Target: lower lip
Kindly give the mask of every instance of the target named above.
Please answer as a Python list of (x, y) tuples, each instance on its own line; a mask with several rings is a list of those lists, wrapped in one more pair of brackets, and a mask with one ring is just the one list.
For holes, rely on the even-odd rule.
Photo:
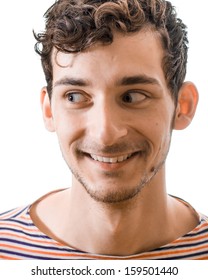
[(136, 157), (140, 156), (142, 154), (140, 153), (135, 153), (134, 155), (127, 159), (121, 162), (113, 163), (109, 163), (97, 161), (93, 159), (90, 156), (86, 157), (97, 166), (102, 169), (106, 171), (111, 171), (116, 170), (121, 168), (127, 164), (131, 161)]

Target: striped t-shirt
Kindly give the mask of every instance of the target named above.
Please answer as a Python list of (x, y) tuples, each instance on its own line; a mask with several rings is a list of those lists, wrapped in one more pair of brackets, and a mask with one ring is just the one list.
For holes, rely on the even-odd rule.
[(164, 259), (169, 260), (173, 259), (177, 260), (182, 259), (208, 260), (208, 219), (206, 216), (199, 214), (200, 221), (197, 227), (190, 232), (174, 241), (166, 245), (150, 251), (123, 257), (100, 255), (90, 253), (81, 251), (71, 248), (56, 241), (47, 236), (36, 227), (31, 219), (29, 209), (30, 211), (30, 206), (19, 208), (0, 214), (0, 259), (9, 259), (13, 260), (26, 259), (40, 259), (53, 260), (80, 259), (85, 260), (89, 259), (104, 260), (136, 260), (140, 259), (145, 260), (151, 260), (155, 259), (160, 260)]

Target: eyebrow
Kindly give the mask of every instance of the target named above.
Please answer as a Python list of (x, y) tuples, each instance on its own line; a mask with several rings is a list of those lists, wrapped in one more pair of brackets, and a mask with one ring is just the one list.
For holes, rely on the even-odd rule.
[(138, 75), (134, 76), (131, 76), (127, 77), (129, 76), (124, 77), (115, 84), (119, 85), (128, 85), (141, 84), (145, 84), (160, 85), (157, 79), (150, 77), (146, 75)]
[(86, 86), (89, 85), (89, 82), (82, 79), (73, 78), (65, 77), (59, 80), (54, 83), (54, 87), (64, 85), (82, 86)]
[[(143, 75), (127, 76), (126, 76), (119, 80), (114, 83), (118, 86), (126, 86), (130, 85), (143, 84), (160, 85), (157, 79), (150, 77), (146, 75), (142, 74)], [(65, 77), (55, 82), (54, 87), (63, 85), (82, 86), (88, 86), (90, 85), (90, 81), (89, 80), (85, 80), (80, 78), (75, 78)]]

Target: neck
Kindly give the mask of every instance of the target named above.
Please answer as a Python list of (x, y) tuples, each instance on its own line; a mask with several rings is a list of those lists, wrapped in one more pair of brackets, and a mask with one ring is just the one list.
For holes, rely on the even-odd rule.
[[(133, 198), (121, 203), (100, 203), (91, 198), (82, 186), (76, 181), (70, 189), (50, 195), (34, 204), (31, 208), (31, 217), (38, 228), (43, 232), (52, 238), (66, 245), (84, 251), (103, 255), (126, 256), (150, 250), (164, 245), (185, 234), (196, 226), (198, 222), (196, 215), (191, 213), (190, 209), (181, 203), (167, 195), (165, 189), (165, 180), (163, 176), (157, 174), (151, 182), (143, 188), (141, 192)], [(53, 206), (58, 204), (58, 208)]]
[[(77, 220), (82, 221), (83, 222), (77, 225), (77, 229), (75, 229), (77, 242), (82, 250), (99, 253), (100, 254), (126, 255), (149, 249), (150, 248), (158, 245), (159, 244), (152, 245), (156, 242), (155, 239), (161, 234), (168, 216), (168, 197), (165, 192), (164, 181), (156, 184), (150, 183), (137, 195), (133, 198), (121, 203), (104, 203), (98, 202), (91, 198), (80, 184), (74, 185), (70, 191), (71, 202), (69, 204), (72, 209), (76, 209), (76, 213), (72, 214), (72, 210), (69, 211), (69, 216), (71, 223), (75, 225)], [(80, 205), (78, 212), (76, 205)], [(68, 229), (72, 226), (68, 224)], [(71, 236), (68, 240), (72, 240)], [(72, 216), (75, 219), (72, 221)], [(84, 232), (85, 237), (82, 236)], [(156, 177), (154, 181), (156, 183)]]

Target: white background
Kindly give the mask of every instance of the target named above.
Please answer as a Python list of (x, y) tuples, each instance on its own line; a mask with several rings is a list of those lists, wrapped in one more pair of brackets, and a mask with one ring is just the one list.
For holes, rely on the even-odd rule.
[[(54, 2), (53, 0), (35, 1), (22, 0), (16, 1), (2, 1), (1, 6), (0, 29), (0, 64), (1, 70), (0, 81), (0, 212), (8, 210), (17, 206), (26, 205), (32, 202), (40, 196), (51, 190), (71, 186), (71, 175), (62, 158), (55, 135), (46, 131), (43, 124), (39, 102), (39, 94), (41, 87), (46, 85), (40, 64), (39, 56), (34, 53), (34, 41), (32, 33), (32, 29), (39, 31), (43, 29), (43, 15), (47, 8)], [(208, 144), (208, 73), (207, 69), (208, 61), (208, 49), (207, 12), (208, 4), (207, 0), (192, 1), (188, 0), (176, 0), (172, 1), (177, 8), (178, 14), (188, 26), (190, 46), (187, 80), (191, 80), (197, 85), (200, 95), (200, 100), (196, 116), (190, 127), (183, 131), (174, 131), (171, 148), (167, 163), (167, 183), (168, 193), (181, 197), (189, 202), (198, 210), (208, 215), (207, 191), (208, 187), (208, 172), (207, 168)]]

